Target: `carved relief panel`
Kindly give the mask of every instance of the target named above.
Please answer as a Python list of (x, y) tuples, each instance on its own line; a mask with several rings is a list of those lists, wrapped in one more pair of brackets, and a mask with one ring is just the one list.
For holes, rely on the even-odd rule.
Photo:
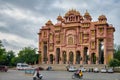
[(49, 41), (52, 42), (53, 42), (53, 34), (50, 33), (49, 37)]
[(73, 37), (69, 37), (68, 40), (68, 45), (73, 45), (74, 44)]
[(49, 44), (49, 51), (53, 51), (54, 49), (54, 48), (53, 44)]
[(83, 39), (84, 39), (84, 43), (88, 43), (89, 39), (89, 34), (84, 34)]
[(79, 39), (80, 45), (82, 43), (83, 39), (82, 40), (83, 36), (82, 31), (79, 35)]
[(91, 49), (95, 49), (95, 41), (92, 41), (91, 44)]
[(56, 39), (56, 43), (59, 44), (60, 44), (60, 35), (57, 34), (55, 37)]
[(91, 36), (94, 37), (95, 35), (95, 30), (91, 30)]
[(61, 33), (60, 38), (61, 43), (64, 43), (64, 35), (62, 34)]
[(45, 31), (43, 31), (43, 37), (47, 37), (47, 32)]
[(101, 27), (99, 28), (98, 29), (98, 33), (101, 37), (104, 33), (104, 29), (105, 28)]

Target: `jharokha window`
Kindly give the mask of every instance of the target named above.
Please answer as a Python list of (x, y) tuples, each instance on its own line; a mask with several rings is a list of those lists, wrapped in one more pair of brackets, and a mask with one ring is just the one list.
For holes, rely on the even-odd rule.
[(43, 35), (44, 35), (45, 38), (47, 35), (45, 31)]
[(71, 45), (73, 44), (73, 39), (74, 38), (70, 37), (68, 39), (68, 44)]

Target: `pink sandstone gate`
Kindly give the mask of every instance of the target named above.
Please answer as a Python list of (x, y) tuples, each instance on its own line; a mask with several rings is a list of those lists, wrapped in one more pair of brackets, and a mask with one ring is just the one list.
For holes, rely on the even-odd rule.
[(97, 21), (92, 21), (92, 18), (90, 14), (89, 14), (87, 10), (84, 15), (81, 15), (80, 12), (72, 9), (67, 12), (64, 17), (63, 17), (59, 15), (57, 18), (57, 23), (55, 24), (51, 23), (53, 22), (49, 20), (40, 30), (38, 34), (39, 36), (39, 51), (38, 51), (41, 56), (39, 59), (39, 63), (52, 64), (108, 64), (108, 63), (113, 57), (113, 52), (114, 36), (113, 34), (115, 30), (113, 26), (107, 23), (107, 19), (105, 15), (101, 15), (99, 16)]

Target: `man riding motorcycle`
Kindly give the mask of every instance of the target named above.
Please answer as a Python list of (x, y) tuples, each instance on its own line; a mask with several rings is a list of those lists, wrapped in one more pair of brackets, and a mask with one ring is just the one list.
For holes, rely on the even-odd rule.
[(33, 80), (38, 80), (42, 79), (42, 75), (39, 73), (39, 69), (36, 69), (34, 75), (33, 76)]
[(83, 78), (83, 74), (81, 70), (79, 70), (75, 72), (72, 76), (73, 80), (75, 78), (79, 78), (79, 79)]

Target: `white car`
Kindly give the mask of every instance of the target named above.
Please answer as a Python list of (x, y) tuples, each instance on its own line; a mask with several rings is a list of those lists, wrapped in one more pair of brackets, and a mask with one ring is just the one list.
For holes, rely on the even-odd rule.
[(93, 72), (99, 72), (99, 69), (98, 68), (94, 68)]
[(25, 63), (17, 63), (17, 67), (16, 65), (17, 70), (23, 70), (31, 68), (32, 67)]
[(70, 66), (68, 69), (69, 72), (73, 72), (78, 70), (74, 67), (74, 66)]
[(113, 71), (114, 73), (113, 68), (108, 68), (107, 72), (109, 73), (113, 73)]
[(86, 68), (83, 67), (78, 69), (82, 71), (82, 72), (86, 72), (87, 71)]
[(104, 68), (102, 68), (101, 71), (101, 73), (106, 73), (108, 71)]

